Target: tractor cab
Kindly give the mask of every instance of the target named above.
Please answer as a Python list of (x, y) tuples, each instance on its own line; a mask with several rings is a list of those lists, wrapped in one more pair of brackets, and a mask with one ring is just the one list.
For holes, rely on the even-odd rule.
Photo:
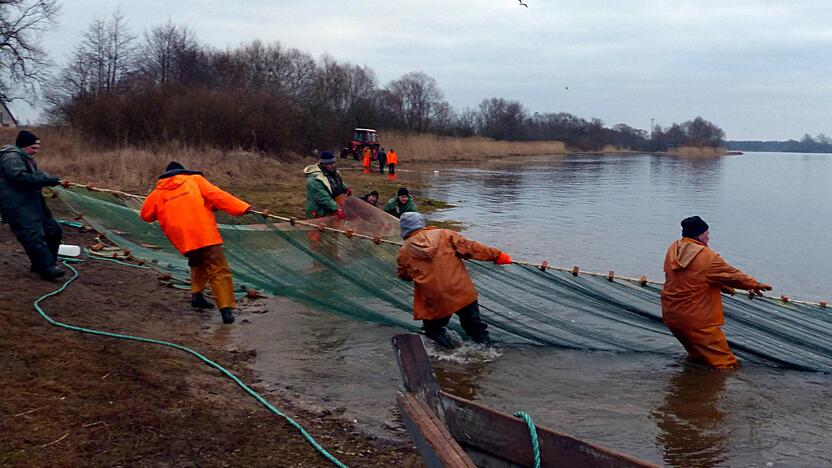
[(380, 145), (379, 140), (379, 136), (376, 130), (367, 128), (355, 128), (349, 145), (342, 150), (341, 157), (344, 158), (351, 155), (357, 161), (361, 156), (364, 148), (369, 147), (372, 152), (372, 160), (377, 160)]

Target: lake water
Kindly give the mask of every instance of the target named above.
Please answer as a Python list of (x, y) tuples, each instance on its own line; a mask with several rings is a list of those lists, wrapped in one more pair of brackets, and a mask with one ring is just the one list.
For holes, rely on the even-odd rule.
[[(832, 155), (794, 155), (762, 153), (710, 159), (639, 155), (543, 157), (424, 171), (433, 186), (425, 196), (454, 202), (459, 206), (431, 217), (465, 222), (465, 235), (506, 249), (516, 258), (625, 274), (660, 279), (661, 263), (666, 246), (679, 235), (678, 221), (696, 213), (711, 224), (712, 247), (735, 265), (776, 287), (776, 292), (811, 299), (830, 299), (832, 257), (824, 231), (831, 225), (832, 205), (826, 189), (832, 173)], [(832, 466), (831, 421), (832, 376), (749, 365), (730, 373), (685, 365), (682, 350), (675, 356), (634, 353), (618, 354), (561, 350), (542, 347), (465, 347), (451, 352), (429, 348), (441, 385), (455, 394), (485, 403), (507, 412), (527, 411), (537, 422), (658, 463), (674, 466)], [(254, 366), (267, 389), (339, 412), (377, 433), (402, 433), (393, 413), (399, 377), (388, 340), (401, 330), (351, 320), (275, 298), (256, 307), (269, 313), (245, 312), (236, 333), (240, 342), (257, 350)]]
[(427, 178), (434, 185), (427, 195), (459, 205), (432, 217), (440, 220), (453, 219), (466, 224), (464, 235), (503, 248), (515, 257), (533, 261), (548, 260), (550, 264), (604, 272), (610, 271), (636, 277), (642, 274), (663, 281), (662, 264), (667, 246), (681, 235), (680, 220), (698, 214), (710, 224), (711, 246), (733, 265), (775, 287), (774, 293), (815, 300), (832, 300), (832, 243), (829, 236), (832, 224), (832, 154), (747, 153), (740, 156), (696, 158), (655, 155), (583, 155), (529, 158), (489, 163), (485, 166), (442, 169)]

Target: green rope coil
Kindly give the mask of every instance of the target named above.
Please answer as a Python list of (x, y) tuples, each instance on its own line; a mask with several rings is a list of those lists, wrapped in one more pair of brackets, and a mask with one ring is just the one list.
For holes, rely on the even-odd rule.
[(57, 295), (64, 291), (79, 275), (78, 271), (66, 261), (62, 263), (72, 271), (73, 275), (58, 289), (42, 296), (34, 302), (34, 306), (37, 311), (46, 321), (55, 326), (79, 332), (108, 337), (154, 344), (177, 349), (192, 355), (212, 367), (218, 370), (233, 381), (248, 394), (274, 414), (283, 418), (301, 433), (306, 440), (322, 455), (336, 466), (340, 468), (348, 467), (328, 452), (296, 421), (269, 403), (260, 395), (249, 387), (237, 377), (216, 362), (212, 361), (201, 354), (187, 347), (173, 343), (149, 338), (109, 332), (75, 326), (59, 322), (53, 319), (40, 307), (40, 303), (49, 298)]
[(520, 411), (513, 414), (515, 416), (523, 420), (526, 424), (529, 430), (530, 434), (534, 458), (534, 468), (540, 468), (541, 466), (539, 443), (536, 427), (531, 417), (526, 412)]

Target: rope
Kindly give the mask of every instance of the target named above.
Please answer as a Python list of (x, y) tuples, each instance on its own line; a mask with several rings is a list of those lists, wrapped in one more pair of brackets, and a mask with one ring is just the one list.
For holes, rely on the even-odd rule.
[[(282, 222), (289, 222), (292, 226), (299, 225), (343, 235), (349, 238), (356, 238), (373, 241), (377, 245), (381, 243), (398, 246), (404, 245), (399, 241), (395, 241), (353, 232), (352, 230), (346, 230), (320, 225), (291, 217), (281, 216), (272, 214), (267, 210), (260, 211), (256, 210), (250, 210), (255, 214), (260, 215), (265, 220), (272, 219)], [(645, 276), (639, 278), (616, 276), (611, 272), (606, 274), (597, 272), (581, 271), (576, 267), (571, 268), (551, 266), (545, 261), (538, 263), (520, 260), (513, 260), (513, 263), (539, 269), (544, 272), (548, 269), (571, 273), (576, 276), (583, 275), (606, 278), (611, 281), (615, 279), (640, 284), (644, 286), (648, 285), (663, 286), (663, 282), (650, 280)], [(116, 190), (98, 188), (91, 184), (85, 185), (62, 180), (62, 186), (84, 188), (88, 190), (112, 194), (113, 195), (143, 200), (147, 197)], [(817, 302), (790, 299), (785, 295), (780, 297), (783, 302), (789, 302), (826, 308), (829, 304), (825, 301)]]
[(534, 468), (541, 468), (541, 460), (538, 437), (536, 427), (531, 417), (526, 412), (520, 411), (513, 414), (524, 421), (529, 429), (533, 453), (534, 463)]
[(64, 260), (64, 265), (71, 270), (73, 276), (64, 282), (62, 286), (56, 290), (39, 297), (33, 304), (38, 313), (51, 325), (83, 333), (153, 344), (176, 349), (192, 355), (208, 365), (218, 370), (241, 388), (258, 402), (274, 414), (283, 418), (292, 426), (300, 432), (310, 445), (334, 465), (340, 468), (347, 468), (345, 464), (341, 462), (328, 452), (296, 421), (272, 405), (233, 374), (222, 366), (199, 353), (187, 347), (178, 344), (160, 340), (124, 334), (115, 333), (80, 327), (59, 322), (47, 315), (40, 305), (44, 300), (62, 293), (71, 283), (79, 277), (79, 272)]

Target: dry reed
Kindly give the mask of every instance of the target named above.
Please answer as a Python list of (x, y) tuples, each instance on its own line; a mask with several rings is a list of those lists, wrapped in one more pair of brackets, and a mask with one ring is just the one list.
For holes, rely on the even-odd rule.
[(387, 149), (394, 148), (401, 158), (403, 162), (434, 161), (469, 161), (484, 158), (509, 156), (563, 154), (568, 152), (563, 142), (555, 141), (518, 142), (498, 141), (482, 137), (468, 137), (464, 138), (443, 136), (427, 134), (406, 134), (392, 131), (381, 134), (382, 146)]

